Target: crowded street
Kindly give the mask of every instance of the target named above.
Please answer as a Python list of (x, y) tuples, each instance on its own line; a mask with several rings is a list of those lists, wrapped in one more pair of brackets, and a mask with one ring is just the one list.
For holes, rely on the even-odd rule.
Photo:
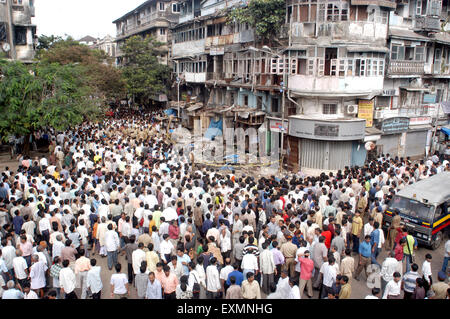
[[(16, 161), (1, 163), (0, 204), (1, 247), (0, 266), (0, 295), (4, 299), (125, 299), (375, 299), (449, 299), (448, 266), (450, 243), (445, 226), (439, 247), (428, 247), (414, 237), (407, 221), (400, 217), (401, 209), (392, 209), (396, 194), (416, 183), (431, 178), (444, 177), (443, 189), (449, 182), (450, 167), (447, 159), (434, 157), (416, 161), (384, 155), (364, 165), (317, 176), (298, 175), (293, 172), (260, 177), (244, 174), (239, 167), (225, 171), (205, 167), (192, 161), (194, 148), (187, 153), (173, 147), (168, 118), (161, 112), (136, 111), (125, 107), (98, 124), (87, 122), (67, 131), (43, 130), (39, 136), (48, 136), (48, 152), (34, 157), (19, 154)], [(394, 216), (387, 225), (386, 211)], [(446, 202), (441, 216), (448, 216)], [(447, 217), (441, 225), (448, 225)]]

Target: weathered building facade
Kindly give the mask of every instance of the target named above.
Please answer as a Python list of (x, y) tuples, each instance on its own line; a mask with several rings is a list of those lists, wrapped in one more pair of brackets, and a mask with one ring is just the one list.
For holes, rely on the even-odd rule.
[(148, 0), (139, 6), (113, 22), (116, 26), (117, 31), (115, 40), (117, 44), (116, 53), (117, 64), (120, 65), (123, 59), (123, 54), (120, 48), (129, 37), (137, 35), (144, 37), (148, 35), (153, 37), (158, 41), (164, 43), (161, 49), (161, 55), (158, 57), (161, 64), (168, 64), (171, 56), (170, 45), (171, 40), (170, 27), (178, 22), (179, 12), (179, 1), (163, 0)]
[(362, 165), (368, 156), (366, 146), (373, 149), (371, 155), (389, 154), (393, 156), (422, 157), (430, 143), (433, 126), (446, 123), (447, 119), (439, 104), (448, 101), (450, 70), (449, 34), (445, 32), (450, 2), (443, 0), (286, 0), (286, 22), (274, 46), (270, 48), (258, 42), (252, 29), (245, 25), (230, 23), (227, 19), (228, 11), (237, 6), (246, 4), (242, 1), (180, 0), (180, 21), (173, 29), (172, 47), (174, 72), (181, 83), (181, 107), (192, 98), (198, 103), (181, 111), (185, 121), (192, 125), (192, 118), (201, 118), (203, 128), (210, 122), (223, 121), (223, 127), (264, 127), (269, 131), (268, 148), (282, 142), (279, 132), (284, 131), (285, 164), (294, 171), (303, 168), (334, 170), (347, 166)]
[(0, 3), (0, 56), (14, 60), (19, 60), (30, 64), (34, 58), (36, 42), (36, 26), (32, 22), (32, 18), (35, 14), (34, 0), (2, 0)]

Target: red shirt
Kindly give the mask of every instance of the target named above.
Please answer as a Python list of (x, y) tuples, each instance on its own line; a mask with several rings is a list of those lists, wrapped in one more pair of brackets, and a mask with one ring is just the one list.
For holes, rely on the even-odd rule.
[(327, 231), (323, 231), (320, 235), (325, 237), (325, 239), (324, 243), (327, 248), (330, 249), (331, 244), (332, 234), (328, 229)]
[(403, 257), (403, 246), (399, 244), (397, 244), (395, 249), (394, 252), (395, 252), (395, 256), (396, 260), (401, 261), (402, 261)]

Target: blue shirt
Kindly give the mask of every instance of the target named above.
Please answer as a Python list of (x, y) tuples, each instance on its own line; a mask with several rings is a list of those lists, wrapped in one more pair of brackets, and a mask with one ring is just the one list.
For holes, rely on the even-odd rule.
[(212, 225), (212, 221), (208, 219), (206, 219), (203, 224), (202, 227), (202, 232), (206, 234), (209, 229), (210, 229)]
[[(177, 262), (181, 264), (183, 263), (181, 262), (185, 262), (187, 263), (191, 262), (191, 261), (190, 257), (186, 254), (185, 254), (181, 257), (177, 255)], [(183, 275), (189, 275), (189, 271), (188, 266), (184, 265), (182, 265), (183, 269)]]
[(234, 276), (236, 281), (236, 285), (242, 286), (241, 285), (244, 280), (243, 274), (240, 272), (236, 270), (233, 270), (228, 276), (226, 283), (229, 287), (231, 285), (230, 280), (231, 277)]
[(22, 216), (15, 216), (13, 219), (14, 230), (17, 235), (19, 235), (23, 224), (24, 222)]
[(161, 285), (158, 279), (155, 278), (153, 285), (149, 279), (148, 282), (146, 293), (146, 299), (162, 299)]
[(371, 256), (371, 248), (372, 248), (371, 244), (365, 241), (361, 243), (359, 247), (359, 253), (363, 256), (367, 258), (370, 258)]
[(377, 244), (376, 248), (378, 248), (378, 246), (380, 239), (380, 232), (379, 234), (380, 230), (379, 229), (375, 229), (370, 235), (371, 236), (371, 240), (370, 243), (372, 247), (375, 243)]

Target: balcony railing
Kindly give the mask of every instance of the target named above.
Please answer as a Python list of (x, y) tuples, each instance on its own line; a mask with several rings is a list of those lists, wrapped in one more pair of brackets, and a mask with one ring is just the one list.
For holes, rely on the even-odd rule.
[(206, 79), (209, 80), (215, 80), (219, 81), (220, 80), (224, 80), (225, 76), (225, 74), (224, 73), (208, 72), (207, 73)]
[(440, 19), (439, 17), (425, 16), (416, 16), (415, 19), (414, 24), (414, 28), (422, 30), (420, 29), (435, 31), (439, 31), (440, 29)]
[(423, 62), (409, 61), (391, 61), (389, 65), (388, 72), (388, 74), (393, 75), (420, 75), (424, 74), (424, 67), (425, 63)]

